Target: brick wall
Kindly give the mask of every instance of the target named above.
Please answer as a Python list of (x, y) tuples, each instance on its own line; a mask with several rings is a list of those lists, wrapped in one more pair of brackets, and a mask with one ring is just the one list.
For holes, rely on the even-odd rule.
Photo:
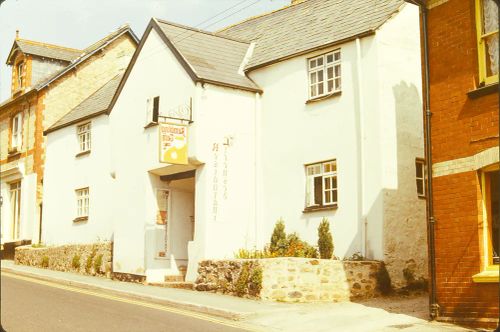
[[(467, 93), (478, 88), (479, 77), (475, 20), (475, 0), (449, 0), (440, 3), (429, 10), (429, 22), (430, 85), (432, 120), (432, 152), (433, 164), (446, 162), (475, 155), (489, 148), (498, 146), (498, 93), (492, 93), (473, 98)], [(434, 197), (436, 224), (436, 248), (437, 298), (441, 309), (440, 316), (475, 326), (496, 326), (495, 322), (498, 316), (498, 283), (474, 283), (471, 277), (481, 271), (481, 257), (480, 252), (482, 244), (479, 227), (482, 223), (481, 193), (478, 172), (468, 170), (453, 174), (434, 174)]]

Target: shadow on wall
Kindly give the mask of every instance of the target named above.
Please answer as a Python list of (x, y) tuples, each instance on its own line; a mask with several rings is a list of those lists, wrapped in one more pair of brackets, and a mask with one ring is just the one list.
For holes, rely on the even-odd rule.
[[(427, 238), (426, 215), (426, 199), (418, 197), (416, 182), (416, 158), (424, 158), (423, 116), (421, 96), (415, 85), (402, 81), (393, 87), (393, 92), (395, 104), (394, 115), (394, 132), (383, 132), (386, 137), (382, 149), (383, 165), (381, 170), (382, 180), (382, 185), (387, 187), (380, 191), (368, 210), (367, 247), (367, 257), (383, 257), (393, 285), (396, 288), (421, 286), (425, 287), (427, 276)], [(390, 121), (389, 117), (381, 121)]]

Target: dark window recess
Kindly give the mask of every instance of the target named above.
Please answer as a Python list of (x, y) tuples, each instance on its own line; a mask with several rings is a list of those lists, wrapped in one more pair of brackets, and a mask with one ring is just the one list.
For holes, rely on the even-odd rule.
[(320, 206), (323, 205), (322, 195), (323, 189), (322, 182), (322, 177), (320, 176), (314, 178), (314, 200), (315, 204), (320, 205)]
[(160, 98), (161, 97), (158, 96), (154, 97), (153, 104), (152, 122), (156, 123), (158, 122), (159, 114), (159, 104)]

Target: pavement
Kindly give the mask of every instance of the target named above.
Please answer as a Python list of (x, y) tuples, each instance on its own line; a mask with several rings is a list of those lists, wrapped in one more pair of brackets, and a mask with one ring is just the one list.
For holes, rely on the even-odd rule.
[(11, 261), (1, 261), (1, 270), (3, 275), (13, 275), (17, 276), (95, 292), (125, 299), (140, 301), (216, 317), (223, 319), (240, 322), (250, 330), (269, 331), (334, 331), (351, 332), (364, 331), (447, 332), (454, 332), (475, 331), (450, 324), (433, 322), (422, 319), (422, 315), (397, 313), (394, 309), (390, 312), (376, 307), (375, 302), (357, 303), (349, 302), (305, 304), (294, 304), (252, 300), (211, 293), (151, 286), (110, 280), (100, 277), (85, 276), (73, 273), (55, 271), (26, 266), (16, 265)]

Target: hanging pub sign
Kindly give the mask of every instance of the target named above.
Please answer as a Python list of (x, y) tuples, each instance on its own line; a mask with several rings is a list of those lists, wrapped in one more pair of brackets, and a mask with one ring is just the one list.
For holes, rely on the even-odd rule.
[(188, 163), (187, 129), (186, 125), (166, 123), (159, 124), (160, 144), (159, 151), (161, 163), (178, 164), (187, 165)]

